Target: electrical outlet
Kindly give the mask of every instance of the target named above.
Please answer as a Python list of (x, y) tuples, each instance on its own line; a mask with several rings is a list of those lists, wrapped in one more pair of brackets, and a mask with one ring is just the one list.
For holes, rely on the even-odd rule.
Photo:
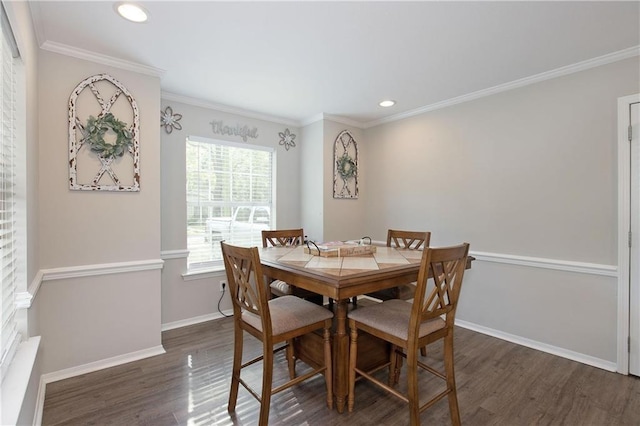
[(221, 280), (220, 282), (219, 280), (220, 292), (221, 292), (225, 291), (227, 286), (227, 281), (225, 280)]

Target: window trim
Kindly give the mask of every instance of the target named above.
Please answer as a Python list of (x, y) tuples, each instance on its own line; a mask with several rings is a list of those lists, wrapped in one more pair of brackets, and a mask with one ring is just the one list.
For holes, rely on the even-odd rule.
[[(226, 146), (243, 149), (251, 149), (271, 153), (272, 157), (271, 196), (271, 225), (275, 227), (277, 216), (276, 208), (277, 180), (277, 149), (272, 146), (259, 145), (241, 142), (237, 142), (205, 137), (194, 135), (188, 135), (185, 139), (185, 148), (188, 141)], [(186, 263), (186, 272), (182, 275), (183, 281), (189, 281), (204, 278), (208, 278), (212, 274), (217, 276), (221, 271), (224, 272), (224, 265), (222, 260), (205, 262), (194, 264), (189, 264), (189, 257), (187, 254)], [(185, 186), (187, 173), (186, 166), (186, 157), (185, 160)], [(256, 203), (240, 203), (244, 205), (252, 205)], [(187, 202), (185, 192), (185, 207)], [(189, 250), (188, 241), (187, 242), (187, 250)]]

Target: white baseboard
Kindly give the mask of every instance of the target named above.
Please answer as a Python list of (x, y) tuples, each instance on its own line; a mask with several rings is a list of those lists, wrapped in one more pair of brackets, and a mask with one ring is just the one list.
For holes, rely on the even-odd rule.
[(173, 322), (162, 324), (161, 329), (162, 331), (166, 331), (179, 328), (188, 326), (193, 325), (204, 322), (222, 318), (233, 315), (233, 310), (232, 309), (228, 310), (223, 310), (222, 313), (218, 313), (218, 312), (190, 318)]
[(54, 372), (41, 375), (46, 386), (46, 384), (65, 379), (124, 364), (146, 358), (167, 353), (162, 345), (159, 345), (154, 347), (109, 358)]
[(40, 381), (36, 405), (36, 411), (33, 426), (41, 426), (46, 392), (46, 384), (69, 378), (124, 364), (131, 362), (166, 353), (165, 348), (161, 345), (158, 346), (94, 362), (50, 373), (44, 374), (40, 377)]
[(517, 344), (554, 355), (612, 372), (617, 372), (617, 363), (593, 357), (580, 353), (572, 351), (522, 337), (486, 327), (462, 320), (456, 319), (455, 324), (457, 326)]

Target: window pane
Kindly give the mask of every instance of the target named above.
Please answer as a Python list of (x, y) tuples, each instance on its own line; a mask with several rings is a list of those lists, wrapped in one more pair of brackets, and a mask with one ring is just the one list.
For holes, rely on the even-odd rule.
[(224, 240), (232, 244), (251, 246), (261, 245), (261, 230), (271, 229), (272, 221), (273, 153), (265, 150), (227, 145), (222, 142), (212, 141), (188, 140), (186, 151), (187, 195), (187, 232), (189, 255), (189, 268), (212, 266), (221, 263), (220, 241)]

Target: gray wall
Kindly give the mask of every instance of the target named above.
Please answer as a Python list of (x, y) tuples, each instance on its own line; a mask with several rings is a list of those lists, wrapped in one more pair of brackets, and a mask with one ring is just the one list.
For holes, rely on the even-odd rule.
[[(421, 229), (432, 230), (432, 246), (468, 241), (478, 258), (467, 277), (458, 317), (466, 326), (611, 369), (616, 360), (617, 283), (614, 272), (617, 261), (617, 207), (616, 98), (639, 92), (637, 57), (364, 130), (326, 119), (304, 126), (297, 141), (301, 164), (298, 169), (300, 186), (299, 221), (279, 222), (278, 227), (303, 226), (312, 239), (356, 238), (366, 234), (383, 241), (388, 228)], [(224, 278), (222, 272), (186, 282), (181, 278), (186, 259), (168, 260), (163, 275), (163, 324), (210, 318), (216, 315), (217, 281)], [(188, 124), (183, 132), (163, 137), (163, 236), (179, 236), (178, 240), (163, 240), (163, 251), (183, 248), (184, 206), (171, 200), (184, 199), (183, 170), (183, 139), (196, 124)], [(356, 200), (332, 199), (333, 140), (345, 128), (352, 132), (360, 147), (360, 197)], [(204, 109), (199, 114), (185, 106), (185, 111), (198, 117), (201, 135), (207, 137), (209, 119), (225, 115)], [(230, 116), (227, 121), (251, 124), (253, 119)], [(573, 266), (584, 263), (593, 266), (582, 272), (575, 272)], [(513, 258), (533, 260), (525, 266)], [(179, 113), (176, 102), (164, 102)], [(228, 300), (223, 300), (222, 309), (229, 309)], [(287, 198), (290, 207), (296, 209), (293, 199)], [(283, 194), (279, 185), (278, 199), (281, 203)]]
[(617, 280), (612, 277), (504, 264), (512, 255), (564, 262), (584, 262), (607, 266), (617, 265), (617, 98), (639, 92), (639, 60), (633, 58), (368, 129), (365, 133), (368, 160), (363, 179), (376, 197), (367, 199), (367, 226), (380, 240), (388, 227), (431, 230), (433, 246), (469, 241), (472, 251), (489, 253), (500, 263), (477, 261), (469, 272), (462, 295), (458, 318), (495, 331), (514, 335), (610, 362), (616, 361)]
[[(158, 347), (161, 343), (160, 269), (132, 268), (128, 271), (113, 272), (109, 265), (125, 262), (160, 262), (160, 148), (159, 132), (160, 86), (159, 79), (41, 50), (38, 69), (40, 142), (39, 147), (39, 257), (41, 270), (63, 272), (68, 275), (45, 278), (30, 310), (33, 314), (33, 334), (42, 335), (43, 373), (54, 372)], [(132, 93), (140, 109), (140, 153), (141, 189), (139, 193), (75, 191), (69, 190), (68, 145), (68, 100), (73, 89), (88, 76), (107, 72), (118, 80)], [(77, 272), (87, 266), (93, 271), (85, 275)]]
[(359, 149), (359, 174), (366, 166), (366, 162), (363, 158), (364, 145), (363, 133), (360, 128), (338, 122), (330, 118), (324, 118), (302, 128), (303, 137), (302, 154), (302, 185), (301, 208), (305, 233), (311, 240), (320, 241), (355, 239), (367, 235), (364, 225), (364, 207), (367, 196), (366, 185), (359, 184), (359, 197), (355, 199), (333, 199), (333, 190), (334, 144), (338, 135), (344, 130), (348, 130), (356, 141)]
[[(228, 126), (245, 125), (258, 128), (258, 138), (247, 138), (246, 144), (274, 147), (276, 159), (276, 179), (275, 196), (277, 229), (301, 227), (300, 208), (300, 158), (301, 146), (305, 142), (300, 138), (299, 129), (293, 126), (263, 119), (250, 118), (222, 112), (200, 105), (188, 104), (189, 99), (174, 102), (175, 96), (168, 95), (162, 102), (162, 111), (169, 105), (174, 112), (182, 114), (182, 130), (174, 130), (168, 135), (163, 129), (161, 138), (162, 148), (162, 200), (161, 204), (162, 218), (162, 248), (166, 264), (162, 274), (162, 323), (167, 329), (197, 321), (217, 317), (217, 303), (220, 297), (218, 281), (224, 278), (224, 271), (192, 277), (187, 281), (182, 277), (187, 271), (187, 258), (183, 255), (172, 256), (171, 252), (184, 252), (187, 248), (186, 223), (186, 201), (185, 140), (189, 135), (219, 140), (244, 143), (240, 136), (214, 134), (210, 122), (222, 120)], [(288, 128), (296, 137), (296, 146), (287, 150), (280, 143), (279, 133)], [(220, 305), (222, 310), (232, 309), (226, 294)]]
[[(367, 201), (372, 199), (373, 194), (368, 191), (369, 186), (359, 177), (365, 174), (368, 167), (366, 159), (368, 144), (361, 129), (356, 128), (329, 120), (325, 120), (323, 125), (324, 155), (324, 181), (323, 196), (324, 212), (323, 221), (324, 231), (322, 240), (329, 241), (351, 239), (356, 239), (369, 234), (369, 230), (365, 228), (366, 207)], [(359, 151), (358, 167), (359, 179), (359, 195), (357, 199), (333, 199), (334, 144), (337, 137), (343, 130), (348, 130), (356, 141)]]
[(302, 142), (300, 143), (301, 159), (301, 173), (300, 177), (301, 185), (300, 208), (303, 227), (307, 236), (312, 240), (323, 240), (324, 228), (323, 224), (324, 212), (324, 195), (325, 188), (323, 184), (326, 180), (325, 172), (324, 145), (323, 119), (302, 127), (301, 132)]

